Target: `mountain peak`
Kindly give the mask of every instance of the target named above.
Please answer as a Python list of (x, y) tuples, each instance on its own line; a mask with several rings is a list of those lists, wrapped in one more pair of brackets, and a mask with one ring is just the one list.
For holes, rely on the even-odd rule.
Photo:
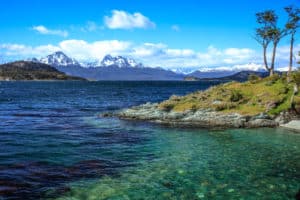
[(79, 65), (79, 64), (75, 59), (68, 57), (65, 53), (61, 51), (58, 51), (45, 57), (40, 59), (40, 62), (43, 63), (48, 64), (52, 66), (64, 66), (75, 65)]
[(110, 66), (127, 67), (135, 67), (142, 66), (142, 64), (137, 63), (134, 59), (122, 57), (123, 56), (118, 56), (114, 57), (108, 54), (108, 55), (105, 56), (101, 62), (101, 66)]

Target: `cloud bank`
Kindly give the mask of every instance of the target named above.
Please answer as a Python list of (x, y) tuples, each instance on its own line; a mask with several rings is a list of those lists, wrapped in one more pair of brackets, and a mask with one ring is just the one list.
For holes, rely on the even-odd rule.
[[(102, 59), (105, 55), (110, 54), (114, 56), (120, 55), (124, 56), (131, 57), (143, 63), (147, 66), (154, 67), (161, 67), (174, 70), (179, 69), (190, 69), (211, 70), (215, 69), (224, 70), (257, 70), (263, 68), (261, 52), (256, 52), (255, 50), (247, 48), (230, 48), (222, 49), (212, 46), (207, 47), (206, 51), (196, 51), (192, 49), (181, 49), (171, 48), (167, 45), (162, 43), (150, 43), (136, 44), (128, 41), (112, 40), (105, 40), (90, 42), (82, 40), (64, 40), (55, 45), (52, 44), (36, 46), (29, 46), (21, 44), (0, 44), (0, 57), (14, 59), (19, 58), (42, 57), (57, 51), (62, 51), (80, 61), (89, 61), (97, 59)], [(288, 65), (289, 46), (281, 46), (278, 49), (276, 67), (283, 69)], [(295, 46), (295, 53), (300, 50), (300, 44)]]

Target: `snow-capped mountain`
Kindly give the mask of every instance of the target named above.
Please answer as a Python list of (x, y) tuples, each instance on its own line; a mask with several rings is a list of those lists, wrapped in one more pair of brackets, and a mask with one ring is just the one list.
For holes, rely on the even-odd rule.
[(141, 67), (142, 65), (141, 63), (137, 63), (134, 59), (128, 58), (127, 58), (120, 56), (113, 57), (110, 55), (106, 55), (101, 62), (101, 66), (107, 67), (110, 66), (127, 67)]
[(39, 61), (42, 63), (47, 64), (53, 66), (65, 66), (76, 65), (80, 65), (79, 62), (74, 59), (67, 56), (63, 53), (63, 52), (59, 51), (40, 59)]
[(121, 68), (134, 67), (143, 67), (142, 63), (137, 63), (134, 59), (125, 57), (119, 56), (114, 57), (110, 55), (106, 55), (102, 60), (95, 60), (86, 62), (80, 62), (80, 63), (76, 60), (67, 56), (67, 55), (60, 51), (59, 51), (38, 60), (35, 58), (30, 59), (30, 61), (37, 62), (39, 62), (53, 66), (75, 66), (73, 65), (84, 67), (103, 67), (116, 66)]
[[(59, 51), (40, 59), (33, 58), (27, 60), (34, 62), (38, 63), (38, 62), (50, 65), (63, 72), (69, 75), (81, 77), (91, 80), (183, 80), (183, 78), (187, 76), (199, 78), (217, 78), (231, 76), (238, 72), (243, 71), (245, 65), (238, 65), (232, 68), (220, 67), (214, 68), (192, 67), (179, 67), (172, 69), (167, 69), (160, 67), (147, 67), (131, 58), (119, 56), (114, 57), (110, 55), (106, 55), (102, 60), (90, 60), (80, 63), (74, 59), (69, 57), (61, 51)], [(259, 65), (249, 64), (245, 66), (256, 71)], [(238, 78), (241, 78), (240, 74)]]

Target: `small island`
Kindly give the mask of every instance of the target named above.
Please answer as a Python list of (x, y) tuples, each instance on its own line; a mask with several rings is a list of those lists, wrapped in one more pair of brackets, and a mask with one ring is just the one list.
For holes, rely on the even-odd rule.
[(14, 62), (0, 65), (0, 81), (23, 80), (86, 80), (82, 78), (67, 75), (64, 73), (59, 71), (55, 68), (51, 66), (46, 64), (33, 62), (25, 61), (18, 61)]
[(300, 72), (295, 72), (293, 75), (294, 78), (288, 82), (286, 76), (276, 74), (269, 77), (263, 78), (253, 75), (249, 77), (249, 81), (243, 83), (237, 82), (230, 82), (214, 86), (204, 91), (199, 91), (183, 96), (172, 96), (167, 100), (160, 103), (149, 103), (131, 108), (122, 110), (115, 114), (122, 119), (139, 120), (145, 120), (164, 124), (175, 125), (181, 125), (195, 127), (206, 127), (213, 128), (217, 127), (232, 128), (246, 128), (269, 127), (276, 127), (299, 118), (300, 108), (299, 80)]

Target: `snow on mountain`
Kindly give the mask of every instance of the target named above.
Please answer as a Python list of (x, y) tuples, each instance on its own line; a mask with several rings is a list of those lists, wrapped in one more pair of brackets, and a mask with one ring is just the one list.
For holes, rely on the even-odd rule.
[(184, 74), (186, 75), (194, 72), (198, 70), (200, 68), (198, 67), (177, 67), (179, 68), (174, 68), (170, 70), (178, 74)]
[(101, 62), (101, 66), (105, 66), (106, 67), (110, 66), (127, 67), (138, 67), (143, 65), (138, 63), (133, 59), (129, 58), (127, 58), (120, 56), (113, 57), (110, 55), (106, 55)]
[(48, 64), (52, 66), (65, 66), (76, 65), (80, 65), (79, 62), (74, 59), (67, 56), (63, 53), (63, 52), (59, 51), (40, 59), (40, 62), (46, 64)]
[(116, 66), (121, 68), (126, 67), (143, 67), (142, 63), (137, 63), (134, 59), (125, 57), (119, 56), (114, 57), (110, 55), (106, 55), (102, 60), (92, 60), (81, 62), (80, 63), (76, 60), (67, 56), (67, 55), (60, 51), (59, 51), (38, 60), (36, 58), (28, 59), (29, 61), (38, 62), (39, 62), (53, 66), (69, 66), (73, 65), (85, 67), (103, 67)]
[(137, 63), (134, 59), (125, 57), (119, 56), (114, 57), (110, 55), (106, 55), (102, 60), (92, 60), (81, 62), (80, 65), (84, 67), (103, 67), (116, 66), (121, 68), (126, 67), (142, 67), (144, 66), (140, 63)]
[(90, 60), (88, 61), (84, 61), (80, 62), (80, 65), (83, 67), (88, 68), (92, 67), (91, 68), (95, 67), (99, 67), (102, 66), (101, 61), (102, 60)]

